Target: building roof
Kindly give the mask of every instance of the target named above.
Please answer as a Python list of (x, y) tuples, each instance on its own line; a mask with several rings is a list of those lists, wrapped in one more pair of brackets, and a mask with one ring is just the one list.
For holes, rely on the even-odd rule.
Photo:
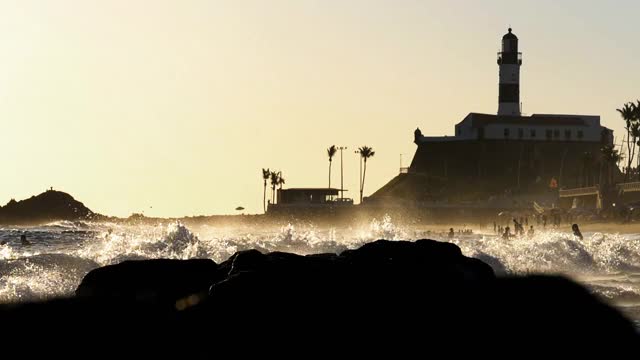
[(472, 119), (472, 127), (476, 128), (481, 127), (491, 124), (505, 124), (516, 125), (521, 124), (525, 125), (558, 126), (588, 126), (588, 123), (584, 120), (582, 116), (568, 115), (534, 114), (530, 116), (509, 116), (489, 114), (471, 113), (466, 117)]
[[(284, 191), (303, 192), (315, 192), (332, 193), (336, 193), (342, 190), (335, 188), (288, 188), (286, 189), (280, 189), (280, 191)], [(346, 189), (343, 191), (347, 191)]]

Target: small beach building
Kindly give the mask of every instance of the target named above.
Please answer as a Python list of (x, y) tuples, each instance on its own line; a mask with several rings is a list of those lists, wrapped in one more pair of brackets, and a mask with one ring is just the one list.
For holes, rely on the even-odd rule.
[(283, 205), (292, 204), (308, 204), (306, 205), (317, 204), (319, 205), (324, 204), (333, 203), (332, 198), (338, 196), (340, 190), (335, 188), (291, 188), (287, 189), (279, 189), (277, 193), (277, 204)]

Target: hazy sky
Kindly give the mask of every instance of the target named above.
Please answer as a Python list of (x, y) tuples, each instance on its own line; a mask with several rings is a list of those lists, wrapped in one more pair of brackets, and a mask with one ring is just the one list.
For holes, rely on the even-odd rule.
[[(230, 213), (239, 205), (251, 212), (262, 211), (262, 166), (283, 170), (288, 186), (327, 186), (326, 148), (332, 144), (349, 146), (345, 154), (345, 187), (357, 198), (358, 161), (353, 149), (366, 143), (377, 151), (369, 163), (365, 195), (371, 193), (397, 174), (401, 152), (406, 167), (414, 153), (413, 131), (418, 125), (426, 135), (453, 134), (454, 125), (469, 112), (497, 112), (498, 70), (495, 57), (508, 24), (519, 37), (524, 59), (521, 75), (521, 99), (525, 113), (599, 114), (621, 139), (622, 121), (614, 109), (626, 101), (640, 98), (640, 42), (638, 38), (639, 1), (407, 1), (289, 0), (170, 1), (2, 0), (0, 8), (0, 202), (25, 198), (51, 187), (70, 193), (96, 212), (122, 216), (141, 211), (148, 215), (165, 216)], [(339, 184), (339, 161), (334, 162), (333, 184)]]

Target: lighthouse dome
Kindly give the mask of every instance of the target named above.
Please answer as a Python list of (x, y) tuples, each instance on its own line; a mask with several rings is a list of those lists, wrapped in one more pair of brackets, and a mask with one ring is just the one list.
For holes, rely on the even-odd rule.
[(508, 28), (508, 33), (503, 36), (503, 40), (518, 40), (517, 36), (516, 35), (512, 33), (512, 28)]

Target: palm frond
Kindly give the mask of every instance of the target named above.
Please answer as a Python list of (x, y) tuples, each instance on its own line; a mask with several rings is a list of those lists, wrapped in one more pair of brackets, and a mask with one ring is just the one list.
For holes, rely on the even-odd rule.
[(331, 162), (333, 157), (334, 157), (337, 152), (337, 149), (335, 145), (331, 145), (327, 150), (327, 154), (329, 158), (330, 163)]

